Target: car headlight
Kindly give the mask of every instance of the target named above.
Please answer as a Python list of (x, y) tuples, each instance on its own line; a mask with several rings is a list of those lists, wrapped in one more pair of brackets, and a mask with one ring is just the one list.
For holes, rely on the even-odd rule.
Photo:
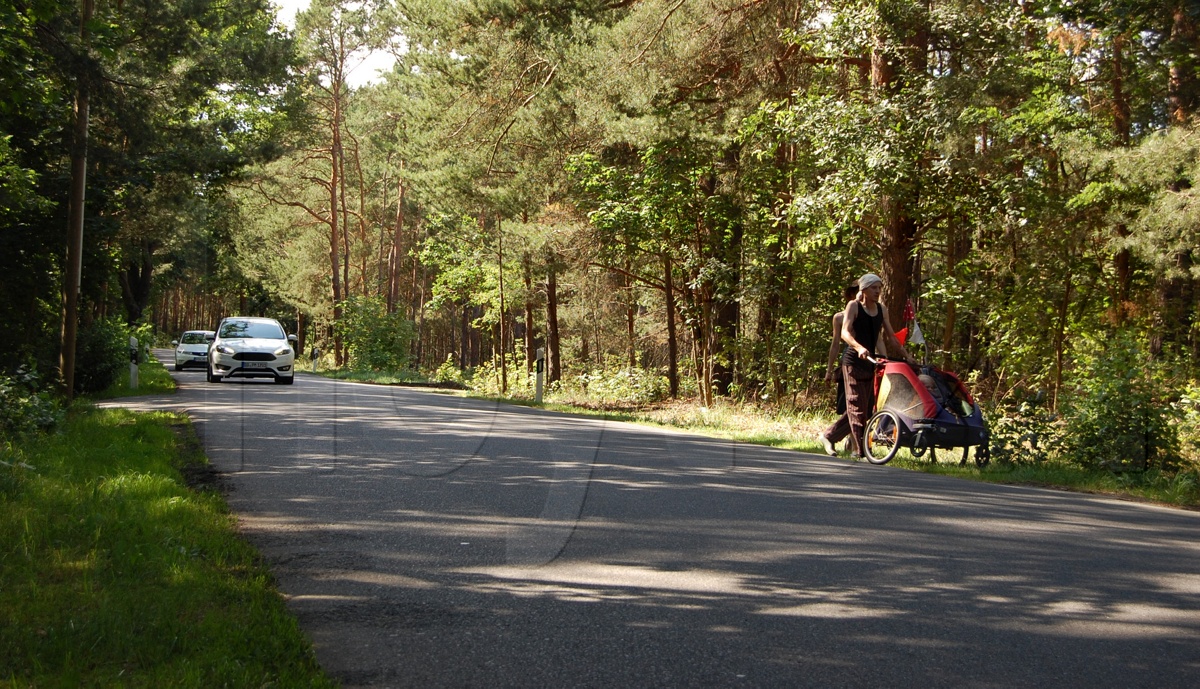
[(276, 350), (274, 353), (275, 356), (284, 356), (289, 355), (293, 353), (290, 347), (285, 346)]
[(235, 353), (233, 349), (225, 345), (219, 345), (215, 347), (216, 351), (222, 354), (231, 355)]

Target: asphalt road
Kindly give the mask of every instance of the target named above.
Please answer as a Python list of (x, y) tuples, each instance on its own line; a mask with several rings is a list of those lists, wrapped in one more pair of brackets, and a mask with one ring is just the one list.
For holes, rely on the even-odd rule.
[(1200, 687), (1200, 514), (1079, 494), (983, 484), (404, 388), (371, 386), (303, 376), (288, 387), (257, 381), (206, 384), (203, 371), (176, 372), (177, 395), (121, 402), (188, 410), (211, 460), (228, 479), (230, 500), (246, 535), (264, 554), (326, 671), (349, 687)]

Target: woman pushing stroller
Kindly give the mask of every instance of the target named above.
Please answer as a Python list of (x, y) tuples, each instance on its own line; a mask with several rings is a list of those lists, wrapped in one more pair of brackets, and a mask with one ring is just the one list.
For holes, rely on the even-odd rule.
[[(875, 363), (871, 360), (882, 334), (888, 352), (897, 352), (909, 363), (915, 365), (915, 361), (897, 338), (880, 298), (882, 290), (882, 280), (877, 274), (867, 273), (858, 280), (858, 296), (848, 302), (843, 314), (841, 337), (847, 346), (842, 358), (842, 370), (852, 455), (857, 458), (866, 455), (861, 445), (864, 429), (874, 409), (874, 395)], [(822, 435), (823, 443), (836, 428), (836, 423)]]

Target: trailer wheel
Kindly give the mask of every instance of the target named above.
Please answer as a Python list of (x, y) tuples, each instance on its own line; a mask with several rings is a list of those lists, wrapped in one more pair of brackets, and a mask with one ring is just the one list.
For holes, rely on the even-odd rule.
[(898, 418), (892, 411), (882, 411), (875, 414), (868, 422), (864, 430), (864, 441), (865, 455), (868, 462), (878, 465), (886, 464), (896, 455), (900, 446), (900, 426)]
[(928, 446), (925, 440), (925, 433), (923, 430), (917, 432), (913, 438), (913, 445), (910, 449), (911, 455), (915, 458), (919, 458), (925, 454), (926, 450), (933, 449)]

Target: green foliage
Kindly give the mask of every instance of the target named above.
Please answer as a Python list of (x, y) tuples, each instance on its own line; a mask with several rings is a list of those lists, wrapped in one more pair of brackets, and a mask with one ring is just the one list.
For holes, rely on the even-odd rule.
[(1165, 469), (1175, 468), (1179, 459), (1179, 441), (1171, 407), (1167, 402), (1172, 391), (1167, 387), (1138, 339), (1128, 331), (1119, 331), (1106, 338), (1087, 338), (1077, 352), (1072, 396), (1065, 410), (1066, 428), (1065, 440), (1067, 456), (1086, 468), (1117, 471), (1144, 470), (1154, 466)]
[(511, 353), (507, 357), (506, 366), (507, 392), (504, 391), (505, 376), (502, 372), (498, 361), (488, 360), (471, 370), (464, 378), (463, 382), (475, 393), (489, 397), (499, 397), (504, 396), (529, 399), (535, 396), (535, 373), (526, 373), (523, 354)]
[(436, 382), (447, 383), (455, 383), (461, 385), (465, 385), (465, 377), (463, 371), (458, 367), (453, 353), (447, 355), (446, 359), (434, 372), (430, 378)]
[(1196, 471), (1200, 471), (1200, 385), (1194, 382), (1186, 387), (1175, 406), (1176, 427), (1180, 442), (1180, 450), (1182, 458)]
[(266, 0), (97, 2), (85, 36), (80, 33), (80, 3), (72, 0), (0, 3), (0, 173), (0, 327), (11, 335), (1, 359), (3, 369), (34, 358), (43, 370), (56, 366), (70, 175), (72, 101), (80, 85), (89, 88), (88, 158), (80, 322), (125, 308), (127, 319), (136, 321), (151, 297), (152, 278), (171, 282), (187, 272), (194, 290), (209, 263), (193, 258), (232, 253), (225, 242), (208, 240), (207, 227), (225, 196), (224, 188), (248, 163), (277, 155), (279, 130), (291, 111), (288, 67), (293, 60), (290, 37), (276, 25), (274, 9)]
[(88, 400), (92, 401), (142, 395), (166, 394), (174, 392), (177, 388), (175, 381), (167, 370), (154, 356), (148, 356), (141, 358), (138, 368), (138, 387), (134, 390), (130, 385), (128, 367), (123, 367), (122, 372), (113, 383), (106, 390), (88, 395)]
[(0, 375), (0, 446), (33, 433), (52, 429), (61, 419), (62, 411), (56, 399), (46, 391), (39, 391), (40, 379), (35, 372), (21, 367), (12, 376)]
[(376, 371), (411, 368), (410, 349), (414, 334), (414, 324), (398, 313), (387, 313), (386, 304), (382, 297), (362, 297), (356, 296), (342, 302), (342, 319), (334, 326), (341, 335), (346, 347), (351, 368)]
[(1060, 456), (1064, 432), (1061, 418), (1046, 408), (1042, 401), (1035, 398), (1008, 408), (998, 408), (987, 413), (991, 459), (998, 464), (1039, 464)]
[(569, 396), (582, 395), (588, 402), (603, 405), (645, 405), (665, 400), (669, 392), (668, 379), (660, 373), (639, 368), (619, 368), (597, 369), (569, 377), (563, 381), (562, 391)]
[(84, 394), (100, 392), (110, 387), (129, 365), (129, 331), (122, 322), (117, 319), (95, 320), (79, 330), (76, 355), (75, 386), (77, 393)]

